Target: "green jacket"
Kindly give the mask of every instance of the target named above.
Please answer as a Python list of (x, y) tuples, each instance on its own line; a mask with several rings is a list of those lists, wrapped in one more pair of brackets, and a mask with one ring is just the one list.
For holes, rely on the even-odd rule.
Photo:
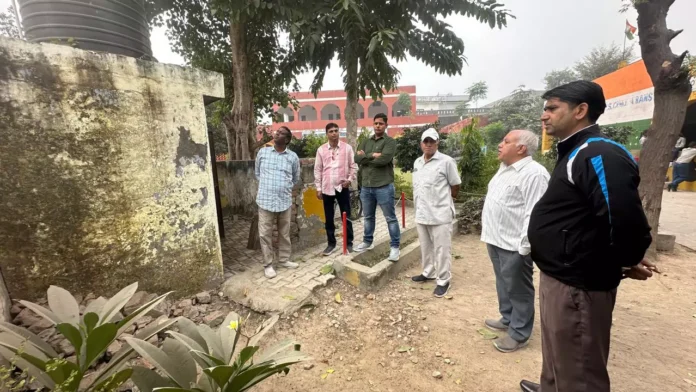
[[(393, 160), (396, 150), (396, 143), (394, 139), (385, 134), (382, 138), (375, 140), (374, 136), (364, 141), (358, 146), (357, 151), (364, 151), (364, 155), (355, 154), (355, 161), (360, 166), (361, 172), (361, 186), (366, 187), (380, 187), (394, 183), (394, 173)], [(372, 157), (373, 152), (383, 154), (377, 158)]]

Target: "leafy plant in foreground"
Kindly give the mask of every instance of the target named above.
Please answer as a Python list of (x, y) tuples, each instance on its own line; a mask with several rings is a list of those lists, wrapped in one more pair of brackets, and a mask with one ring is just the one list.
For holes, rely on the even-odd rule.
[[(80, 390), (101, 392), (114, 390), (131, 377), (132, 369), (125, 367), (127, 361), (136, 356), (132, 347), (126, 346), (114, 355), (109, 362), (88, 385), (79, 386), (85, 374), (104, 353), (112, 342), (134, 323), (153, 309), (164, 300), (169, 293), (160, 296), (146, 303), (125, 318), (121, 315), (120, 311), (137, 291), (138, 283), (133, 283), (109, 299), (99, 297), (89, 304), (81, 317), (78, 303), (68, 291), (56, 286), (50, 286), (47, 292), (49, 309), (28, 301), (18, 301), (23, 305), (54, 324), (58, 332), (68, 340), (75, 350), (76, 362), (61, 358), (53, 348), (39, 337), (26, 329), (7, 322), (0, 322), (0, 354), (32, 377), (44, 387), (48, 389), (69, 392)], [(148, 339), (171, 326), (177, 319), (168, 320), (165, 315), (135, 335), (141, 339)]]
[[(127, 337), (126, 342), (162, 374), (143, 367), (134, 367), (132, 379), (141, 392), (234, 392), (245, 391), (274, 374), (289, 372), (289, 365), (310, 359), (299, 351), (300, 345), (292, 340), (285, 340), (268, 348), (254, 362), (254, 356), (260, 348), (257, 344), (278, 320), (278, 316), (274, 316), (253, 336), (248, 339), (245, 346), (237, 352), (241, 331), (242, 320), (236, 313), (230, 312), (221, 327), (216, 331), (203, 324), (197, 326), (188, 319), (181, 319), (178, 325), (179, 332), (167, 331), (171, 338), (166, 339), (161, 349), (140, 339)], [(203, 370), (199, 375), (196, 364)]]

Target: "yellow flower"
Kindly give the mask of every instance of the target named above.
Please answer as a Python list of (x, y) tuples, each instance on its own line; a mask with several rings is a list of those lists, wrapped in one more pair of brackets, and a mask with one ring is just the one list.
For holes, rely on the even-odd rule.
[(241, 318), (238, 320), (232, 320), (228, 326), (229, 329), (236, 330), (240, 327), (242, 323), (242, 319)]

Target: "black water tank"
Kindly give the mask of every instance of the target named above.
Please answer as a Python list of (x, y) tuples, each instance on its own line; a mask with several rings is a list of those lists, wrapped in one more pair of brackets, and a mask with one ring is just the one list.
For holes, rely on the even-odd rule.
[(78, 48), (87, 50), (100, 51), (140, 58), (151, 59), (152, 53), (149, 37), (149, 30), (144, 7), (144, 0), (19, 0), (23, 29), (28, 40), (32, 42), (69, 43)]

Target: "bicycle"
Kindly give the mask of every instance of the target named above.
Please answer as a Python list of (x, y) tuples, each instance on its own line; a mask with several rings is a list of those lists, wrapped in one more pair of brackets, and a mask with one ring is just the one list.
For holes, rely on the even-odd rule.
[[(352, 221), (356, 221), (362, 217), (363, 210), (362, 205), (360, 198), (360, 188), (350, 190), (350, 212), (347, 218)], [(335, 202), (335, 211), (339, 211), (339, 218), (342, 219), (342, 216), (340, 216), (340, 210), (337, 199)]]

